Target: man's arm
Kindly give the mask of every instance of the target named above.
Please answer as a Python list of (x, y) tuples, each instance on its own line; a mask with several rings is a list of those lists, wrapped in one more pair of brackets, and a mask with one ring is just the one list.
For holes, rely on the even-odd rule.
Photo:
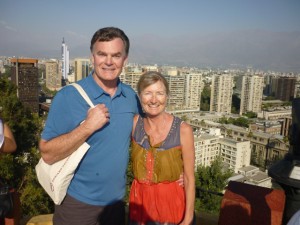
[(109, 114), (107, 109), (104, 104), (98, 104), (93, 108), (89, 109), (85, 121), (77, 127), (68, 133), (58, 136), (52, 139), (47, 141), (42, 139), (39, 144), (39, 148), (43, 159), (46, 163), (51, 164), (56, 162), (65, 158), (71, 154), (85, 142), (85, 140), (97, 130), (103, 127), (109, 120)]

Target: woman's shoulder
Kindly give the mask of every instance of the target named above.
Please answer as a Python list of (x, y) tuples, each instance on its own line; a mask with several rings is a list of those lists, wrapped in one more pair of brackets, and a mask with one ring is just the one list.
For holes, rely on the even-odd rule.
[(180, 129), (182, 132), (192, 132), (192, 128), (190, 124), (189, 124), (185, 121), (181, 120)]

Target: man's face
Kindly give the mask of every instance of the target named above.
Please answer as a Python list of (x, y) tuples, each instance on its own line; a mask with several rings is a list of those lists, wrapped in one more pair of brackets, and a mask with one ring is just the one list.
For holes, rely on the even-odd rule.
[(101, 82), (110, 81), (115, 81), (118, 77), (122, 71), (123, 66), (127, 58), (127, 57), (122, 39), (116, 38), (110, 41), (102, 42), (97, 41), (93, 46), (91, 58), (94, 68), (94, 75), (96, 75), (96, 79), (98, 78)]

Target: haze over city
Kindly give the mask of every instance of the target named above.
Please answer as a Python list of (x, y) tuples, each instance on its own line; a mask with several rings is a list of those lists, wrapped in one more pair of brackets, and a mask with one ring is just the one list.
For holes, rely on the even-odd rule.
[(61, 45), (63, 37), (70, 51), (70, 58), (81, 57), (89, 57), (89, 50), (90, 40), (94, 32), (101, 27), (110, 26), (117, 26), (124, 30), (131, 40), (129, 62), (145, 64), (153, 64), (221, 68), (243, 68), (250, 67), (258, 69), (288, 72), (300, 72), (300, 1), (296, 0), (281, 1), (277, 0), (250, 1), (230, 0), (224, 1), (170, 0), (158, 1), (160, 0), (144, 1), (133, 0), (99, 1), (94, 0), (82, 1), (77, 0), (69, 1), (41, 1), (35, 0), (21, 1), (0, 0), (0, 55), (9, 57), (56, 58), (61, 58)]

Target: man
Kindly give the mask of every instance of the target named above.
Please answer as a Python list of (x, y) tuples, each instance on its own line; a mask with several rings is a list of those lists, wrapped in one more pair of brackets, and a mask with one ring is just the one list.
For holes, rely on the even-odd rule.
[(57, 93), (52, 103), (40, 144), (41, 154), (46, 163), (51, 164), (66, 157), (72, 153), (85, 141), (91, 146), (87, 153), (81, 162), (68, 189), (67, 195), (61, 205), (56, 205), (53, 220), (53, 224), (62, 225), (66, 224), (79, 225), (114, 224), (112, 225), (124, 224), (125, 212), (123, 198), (125, 193), (126, 179), (126, 170), (128, 162), (128, 151), (134, 114), (141, 112), (138, 97), (131, 87), (120, 82), (119, 76), (128, 57), (129, 49), (129, 39), (123, 31), (114, 27), (108, 27), (97, 30), (92, 38), (90, 47), (91, 53), (91, 59), (94, 69), (88, 77), (78, 82), (88, 94), (96, 107), (89, 109), (87, 104), (74, 87), (67, 86)]

